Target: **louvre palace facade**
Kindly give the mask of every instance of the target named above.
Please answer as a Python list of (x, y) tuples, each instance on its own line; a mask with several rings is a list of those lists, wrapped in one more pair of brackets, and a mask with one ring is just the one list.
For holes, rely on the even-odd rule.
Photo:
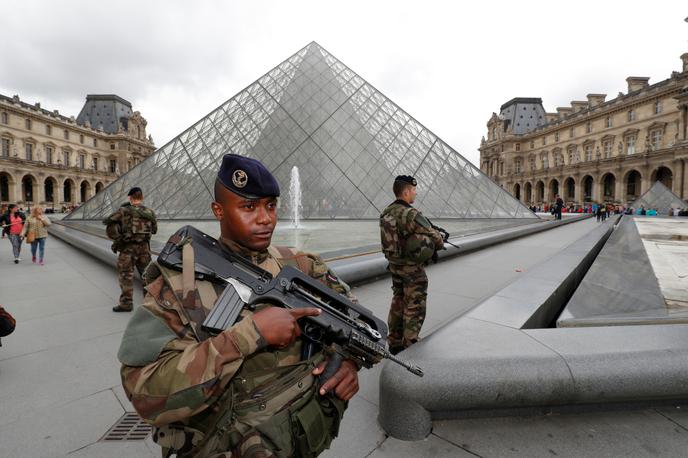
[(0, 94), (0, 200), (2, 204), (14, 203), (26, 207), (40, 205), (50, 208), (70, 207), (86, 201), (151, 154), (155, 148), (152, 139), (146, 133), (146, 121), (139, 112), (132, 111), (131, 103), (115, 95), (89, 95), (78, 117), (61, 115), (57, 110), (51, 111), (42, 108), (40, 103), (30, 104), (20, 100), (19, 96), (8, 97)]
[(529, 205), (540, 205), (553, 202), (559, 193), (567, 205), (581, 205), (587, 202), (629, 203), (649, 189), (654, 182), (660, 181), (684, 200), (688, 197), (687, 161), (688, 157), (688, 53), (681, 55), (682, 71), (673, 71), (669, 79), (650, 85), (648, 77), (627, 77), (627, 93), (620, 93), (609, 101), (604, 94), (588, 94), (585, 101), (572, 101), (570, 107), (558, 107), (555, 113), (546, 113), (540, 98), (516, 98), (502, 105), (499, 114), (493, 113), (487, 124), (488, 135), (482, 139), (479, 150), (481, 170), (520, 201)]

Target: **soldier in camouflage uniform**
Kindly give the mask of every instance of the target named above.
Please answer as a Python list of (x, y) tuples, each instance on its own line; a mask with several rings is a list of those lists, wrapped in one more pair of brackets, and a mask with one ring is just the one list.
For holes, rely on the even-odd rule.
[(382, 251), (389, 263), (388, 268), (392, 276), (393, 297), (388, 318), (389, 333), (388, 340), (390, 353), (395, 354), (418, 341), (420, 331), (425, 318), (428, 281), (425, 271), (425, 266), (431, 259), (436, 250), (444, 248), (443, 237), (418, 210), (411, 206), (416, 196), (416, 181), (412, 176), (396, 176), (393, 187), (396, 200), (385, 209), (380, 216), (380, 228)]
[(133, 275), (135, 266), (141, 276), (151, 260), (149, 243), (151, 236), (157, 232), (157, 221), (154, 211), (142, 205), (143, 199), (142, 189), (135, 187), (128, 192), (129, 202), (124, 204), (115, 212), (103, 221), (106, 226), (106, 232), (109, 238), (113, 240), (112, 248), (113, 252), (118, 253), (117, 266), (118, 276), (121, 293), (118, 306), (113, 307), (113, 312), (131, 312), (133, 308)]
[[(333, 377), (319, 385), (316, 377), (325, 370), (326, 357), (323, 349), (307, 360), (302, 361), (299, 318), (320, 314), (317, 308), (292, 310), (260, 304), (254, 312), (244, 309), (238, 322), (214, 337), (202, 330), (201, 323), (222, 291), (223, 286), (196, 279), (192, 267), (179, 273), (152, 262), (144, 275), (146, 293), (142, 307), (137, 308), (125, 332), (118, 355), (122, 365), (122, 382), (127, 395), (140, 416), (155, 426), (153, 438), (162, 448), (163, 456), (194, 457), (263, 457), (316, 456), (328, 447), (337, 433), (347, 402), (358, 390), (357, 365), (346, 359)], [(249, 158), (228, 154), (224, 156), (215, 186), (215, 202), (210, 206), (220, 223), (222, 249), (233, 251), (275, 275), (286, 265), (291, 265), (351, 299), (350, 289), (332, 273), (319, 256), (269, 245), (277, 221), (276, 211), (279, 188), (275, 179), (261, 163)], [(193, 241), (170, 240), (183, 246), (183, 263), (193, 267)]]

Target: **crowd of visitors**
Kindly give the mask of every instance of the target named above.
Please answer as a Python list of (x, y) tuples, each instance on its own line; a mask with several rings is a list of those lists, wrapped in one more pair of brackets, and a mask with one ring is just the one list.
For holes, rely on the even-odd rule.
[[(537, 205), (532, 205), (528, 208), (534, 213), (551, 213), (557, 219), (561, 219), (561, 213), (576, 213), (583, 214), (585, 213), (595, 215), (598, 221), (603, 221), (612, 214), (640, 215), (647, 216), (656, 216), (660, 214), (656, 208), (646, 208), (643, 206), (636, 208), (619, 204), (605, 203), (601, 204), (595, 203), (587, 203), (584, 205), (563, 205), (559, 197), (558, 200), (551, 204)], [(670, 208), (666, 215), (662, 214), (661, 216), (688, 216), (688, 207), (684, 208)]]

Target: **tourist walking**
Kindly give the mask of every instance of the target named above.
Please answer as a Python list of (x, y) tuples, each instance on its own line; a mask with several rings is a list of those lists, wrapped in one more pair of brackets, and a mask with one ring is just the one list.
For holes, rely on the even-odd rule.
[(21, 261), (20, 256), (22, 241), (21, 235), (25, 219), (26, 219), (24, 214), (18, 211), (18, 207), (14, 204), (10, 204), (8, 208), (8, 212), (3, 216), (2, 221), (3, 229), (6, 228), (12, 247), (14, 259), (14, 263), (17, 264)]
[(389, 264), (388, 269), (392, 275), (392, 287), (393, 295), (388, 318), (389, 332), (388, 336), (389, 350), (394, 355), (417, 342), (426, 314), (426, 305), (428, 282), (425, 267), (436, 250), (444, 248), (444, 241), (441, 233), (436, 230), (420, 211), (412, 207), (416, 196), (416, 179), (410, 176), (402, 175), (395, 178), (393, 190), (396, 200), (384, 209), (380, 217), (380, 228), (382, 251)]
[(48, 234), (47, 228), (51, 223), (48, 217), (45, 216), (42, 207), (36, 206), (31, 210), (31, 216), (27, 219), (22, 231), (22, 237), (31, 245), (32, 263), (38, 262), (41, 266), (44, 265), (44, 261), (45, 245)]

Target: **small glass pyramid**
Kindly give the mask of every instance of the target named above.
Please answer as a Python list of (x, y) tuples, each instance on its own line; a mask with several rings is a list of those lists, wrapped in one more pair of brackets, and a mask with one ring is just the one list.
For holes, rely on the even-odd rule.
[(681, 198), (676, 195), (660, 181), (656, 181), (646, 192), (635, 200), (630, 206), (637, 210), (643, 207), (646, 209), (653, 209), (657, 210), (658, 215), (668, 215), (670, 209), (675, 208), (683, 209), (688, 206)]

